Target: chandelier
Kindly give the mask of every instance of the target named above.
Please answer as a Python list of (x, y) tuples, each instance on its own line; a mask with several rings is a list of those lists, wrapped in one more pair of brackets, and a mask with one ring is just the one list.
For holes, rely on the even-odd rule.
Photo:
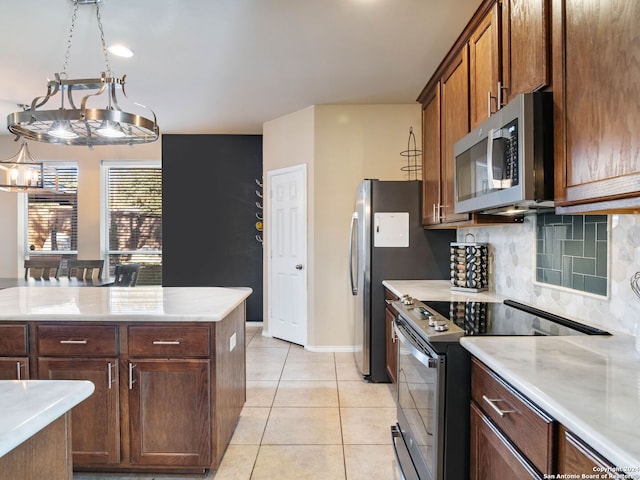
[(18, 153), (9, 159), (0, 161), (0, 190), (10, 192), (27, 193), (31, 193), (47, 191), (56, 193), (59, 188), (57, 169), (47, 167), (41, 162), (37, 162), (30, 153), (26, 141), (23, 139)]
[[(134, 104), (149, 111), (153, 119), (148, 118), (122, 110), (118, 102), (117, 93), (121, 92), (126, 99), (124, 74), (120, 79), (112, 76), (100, 13), (100, 3), (104, 0), (71, 0), (74, 4), (72, 19), (62, 73), (55, 73), (55, 80), (48, 80), (46, 94), (33, 99), (29, 105), (25, 105), (22, 111), (12, 113), (7, 116), (8, 130), (20, 137), (45, 143), (88, 146), (101, 145), (129, 145), (153, 142), (160, 136), (155, 114), (145, 106), (134, 102)], [(77, 13), (78, 4), (95, 4), (96, 14), (105, 61), (106, 70), (98, 78), (84, 79), (68, 79), (66, 73)], [(50, 109), (42, 109), (49, 101), (53, 103), (58, 102), (60, 108)]]

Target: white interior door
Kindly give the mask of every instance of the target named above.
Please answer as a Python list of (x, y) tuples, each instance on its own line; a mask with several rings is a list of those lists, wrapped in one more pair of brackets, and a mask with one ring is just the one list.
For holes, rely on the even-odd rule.
[(307, 236), (306, 191), (306, 165), (267, 172), (267, 179), (269, 208), (266, 226), (267, 246), (269, 253), (268, 297), (269, 307), (268, 333), (272, 336), (304, 346), (307, 342), (307, 279), (306, 250)]

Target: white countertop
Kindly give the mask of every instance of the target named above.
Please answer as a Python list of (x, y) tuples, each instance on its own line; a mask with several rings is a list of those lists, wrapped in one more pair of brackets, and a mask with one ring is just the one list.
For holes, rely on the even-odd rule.
[(0, 381), (0, 458), (6, 454), (87, 398), (94, 392), (94, 383), (87, 381), (29, 380), (25, 381), (8, 381)]
[(406, 294), (418, 300), (447, 301), (476, 301), (501, 302), (506, 298), (490, 291), (474, 292), (456, 291), (452, 291), (450, 281), (446, 280), (384, 280), (382, 284), (399, 297)]
[(133, 288), (127, 287), (63, 287), (53, 288), (17, 287), (0, 290), (0, 320), (81, 321), (175, 321), (206, 322), (219, 321), (226, 316), (252, 293), (252, 289), (247, 287), (230, 288), (216, 287), (178, 287), (138, 286)]
[(535, 337), (462, 337), (461, 344), (475, 356), (491, 368), (515, 388), (597, 451), (617, 467), (630, 469), (628, 473), (640, 477), (640, 354), (635, 351), (633, 335), (616, 334), (609, 336)]
[[(635, 337), (607, 329), (614, 334), (610, 336), (532, 337), (461, 337), (461, 344), (524, 395), (592, 447), (617, 467), (629, 469), (628, 473), (640, 478), (640, 354), (635, 349)], [(417, 280), (393, 280), (382, 283), (399, 297), (406, 294), (421, 300), (501, 301), (505, 298), (489, 291), (474, 293), (451, 291), (449, 281)]]

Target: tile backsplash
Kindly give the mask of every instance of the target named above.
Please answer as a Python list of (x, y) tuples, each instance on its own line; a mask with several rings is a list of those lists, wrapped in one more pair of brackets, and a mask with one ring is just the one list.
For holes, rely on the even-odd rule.
[(630, 277), (640, 269), (640, 215), (612, 215), (608, 218), (609, 224), (608, 282), (607, 297), (565, 289), (534, 282), (536, 278), (536, 250), (538, 239), (535, 215), (526, 216), (522, 224), (463, 229), (458, 229), (457, 236), (458, 241), (464, 241), (465, 234), (472, 233), (476, 242), (488, 242), (490, 260), (489, 287), (497, 293), (560, 315), (565, 315), (606, 328), (633, 334), (636, 320), (640, 318), (640, 299), (633, 292), (630, 286)]
[(556, 215), (552, 213), (543, 213), (536, 216), (536, 242), (535, 275), (536, 281), (603, 296), (607, 296), (608, 278), (608, 217), (604, 215)]

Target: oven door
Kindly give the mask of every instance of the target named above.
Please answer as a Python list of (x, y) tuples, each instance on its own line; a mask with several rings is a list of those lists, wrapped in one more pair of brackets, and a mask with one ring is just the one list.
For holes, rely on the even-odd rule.
[[(398, 396), (397, 400), (398, 410), (398, 434), (402, 439), (413, 465), (407, 465), (407, 469), (401, 464), (402, 469), (412, 471), (404, 475), (410, 479), (414, 470), (420, 480), (443, 480), (443, 470), (444, 386), (445, 355), (439, 355), (422, 339), (412, 332), (411, 328), (401, 319), (397, 317), (394, 327), (399, 342), (398, 365)], [(401, 455), (398, 462), (402, 462)]]

